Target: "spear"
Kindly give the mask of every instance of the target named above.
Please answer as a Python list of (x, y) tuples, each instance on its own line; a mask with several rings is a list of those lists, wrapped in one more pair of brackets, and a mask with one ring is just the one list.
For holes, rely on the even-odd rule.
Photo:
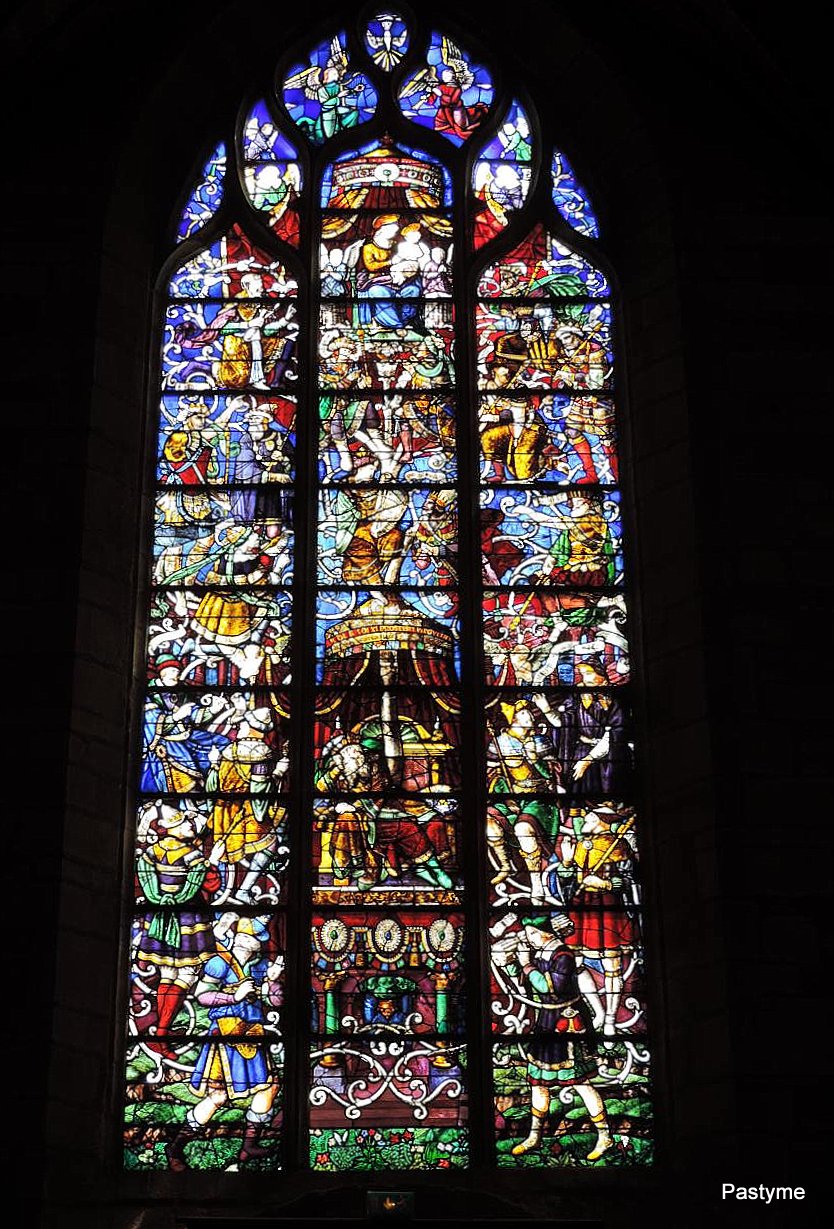
[(592, 864), (590, 858), (587, 866), (588, 872), (593, 872), (596, 868), (605, 862), (614, 848), (629, 829), (633, 826), (635, 819), (633, 814), (620, 829), (605, 849), (596, 859)]

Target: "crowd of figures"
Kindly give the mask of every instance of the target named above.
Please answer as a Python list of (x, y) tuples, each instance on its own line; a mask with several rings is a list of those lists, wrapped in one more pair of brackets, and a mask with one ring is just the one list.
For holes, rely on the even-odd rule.
[(125, 1141), (127, 1164), (135, 1168), (273, 1168), (279, 1164), (283, 1074), (282, 1009), (284, 994), (286, 868), (288, 864), (289, 706), (296, 398), (291, 394), (296, 358), (295, 282), (277, 261), (256, 249), (237, 225), (185, 261), (169, 280), (170, 300), (163, 340), (152, 571), (134, 861), (135, 899), (131, 944)]
[[(487, 902), (497, 1162), (502, 1165), (606, 1165), (648, 1160), (648, 1071), (629, 696), (629, 666), (608, 280), (572, 246), (553, 218), (481, 273), (473, 321), (456, 318), (450, 178), (438, 159), (385, 137), (339, 154), (321, 177), (321, 231), (306, 253), (319, 272), (315, 396), (299, 380), (301, 325), (296, 277), (234, 222), (199, 250), (190, 239), (221, 198), (226, 151), (211, 162), (212, 192), (200, 186), (185, 230), (186, 256), (171, 276), (163, 331), (153, 550), (134, 867), (126, 1119), (127, 1164), (137, 1168), (274, 1168), (279, 1164), (284, 1055), (282, 1033), (300, 1005), (285, 1003), (286, 886), (292, 831), (309, 824), (311, 865), (292, 869), (309, 887), (313, 916), (310, 959), (310, 1159), (319, 1169), (465, 1166), (468, 1157), (465, 893), (480, 892)], [(373, 116), (385, 79), (411, 46), (405, 21), (385, 12), (367, 23), (363, 51), (341, 32), (281, 75), (281, 94), (300, 141), (321, 145)], [(395, 102), (405, 117), (459, 146), (476, 135), (494, 101), (491, 77), (446, 37), (433, 33), (425, 57), (397, 77)], [(264, 99), (248, 110), (237, 154), (247, 199), (281, 243), (299, 249), (303, 158)], [(470, 187), (476, 248), (490, 242), (525, 204), (534, 158), (530, 119), (515, 101), (475, 159)], [(310, 569), (315, 595), (312, 761), (303, 782), (291, 780), (298, 714), (291, 711), (296, 534), (313, 516), (317, 533)], [(477, 412), (473, 473), (460, 474), (457, 383), (462, 329), (470, 329)], [(318, 482), (305, 510), (295, 506), (298, 403), (317, 408)], [(460, 583), (482, 595), (482, 647), (461, 645)], [(478, 663), (479, 727), (462, 727), (461, 660)], [(470, 522), (478, 561), (459, 561), (459, 490), (479, 491)], [(464, 858), (470, 822), (485, 843), (490, 882), (478, 884)], [(483, 763), (483, 780), (464, 779), (464, 762)], [(565, 162), (562, 206), (573, 190)]]
[(491, 877), (489, 886), (493, 1068), (497, 1152), (499, 1165), (605, 1165), (641, 1162), (650, 1156), (648, 1078), (637, 837), (628, 692), (629, 664), (613, 389), (613, 366), (606, 278), (541, 226), (481, 276), (476, 321), (480, 385), (481, 529), (485, 682), (486, 838)]

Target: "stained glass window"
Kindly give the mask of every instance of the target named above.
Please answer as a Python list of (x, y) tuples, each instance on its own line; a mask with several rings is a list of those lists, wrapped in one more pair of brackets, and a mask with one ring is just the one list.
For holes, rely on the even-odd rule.
[(653, 1149), (633, 758), (627, 551), (618, 475), (617, 310), (590, 199), (526, 102), (497, 84), (489, 58), (391, 9), (291, 54), (204, 165), (171, 238), (177, 245), (163, 272), (155, 413), (156, 461), (135, 809), (125, 1107), (125, 1164), (136, 1170), (430, 1170), (468, 1167), (475, 1147), (497, 1167), (606, 1167), (649, 1163)]
[(182, 241), (190, 237), (202, 228), (217, 211), (222, 201), (226, 164), (226, 146), (221, 142), (206, 163), (199, 178), (190, 193), (177, 226), (176, 239)]
[(532, 174), (532, 144), (528, 117), (519, 102), (513, 102), (500, 125), (497, 133), (481, 150), (473, 168), (472, 187), (479, 203), (475, 208), (474, 229), (474, 242), (477, 249), (499, 234), (508, 225), (511, 215), (524, 204), (530, 189)]

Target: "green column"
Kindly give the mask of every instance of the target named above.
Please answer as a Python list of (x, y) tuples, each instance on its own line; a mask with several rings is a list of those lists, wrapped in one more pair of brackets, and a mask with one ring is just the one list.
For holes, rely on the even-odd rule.
[(327, 1035), (338, 1035), (339, 1020), (337, 998), (335, 987), (339, 983), (335, 981), (328, 981), (325, 985), (325, 1031)]
[(447, 1031), (447, 992), (446, 988), (448, 983), (445, 976), (439, 976), (436, 982), (436, 1025), (438, 1033), (443, 1034)]

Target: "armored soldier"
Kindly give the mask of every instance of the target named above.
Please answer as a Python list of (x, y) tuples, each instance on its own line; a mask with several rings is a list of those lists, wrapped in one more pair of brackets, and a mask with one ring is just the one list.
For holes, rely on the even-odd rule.
[(171, 1170), (181, 1171), (189, 1167), (184, 1148), (228, 1101), (249, 1103), (239, 1157), (240, 1162), (260, 1158), (270, 1151), (259, 1143), (262, 1130), (270, 1122), (278, 1085), (264, 1041), (266, 1016), (265, 1004), (275, 1007), (281, 1003), (281, 960), (269, 964), (260, 954), (270, 935), (258, 918), (237, 918), (228, 948), (218, 941), (218, 951), (206, 965), (195, 998), (209, 1010), (210, 1038), (203, 1046), (189, 1084), (202, 1099), (187, 1113), (185, 1125), (168, 1147), (168, 1159)]
[(614, 1145), (602, 1098), (589, 1081), (598, 1072), (589, 1014), (578, 985), (574, 955), (561, 937), (572, 928), (569, 918), (560, 912), (551, 916), (534, 915), (522, 917), (523, 939), (515, 933), (512, 944), (497, 945), (493, 954), (512, 979), (524, 985), (525, 991), (537, 1006), (532, 1035), (520, 1043), (527, 1065), (527, 1076), (531, 1091), (531, 1124), (528, 1136), (512, 1148), (513, 1155), (522, 1155), (540, 1146), (550, 1110), (552, 1093), (566, 1086), (573, 1086), (585, 1105), (596, 1130), (596, 1142), (587, 1156), (587, 1160), (597, 1160)]
[(574, 869), (576, 886), (570, 911), (575, 930), (566, 942), (576, 949), (580, 968), (586, 956), (601, 961), (604, 975), (604, 1005), (586, 969), (580, 980), (583, 991), (594, 1010), (594, 1027), (602, 1025), (605, 1037), (613, 1037), (623, 986), (624, 955), (636, 945), (637, 935), (630, 911), (628, 894), (633, 884), (632, 871), (634, 852), (630, 839), (633, 817), (621, 824), (619, 815), (611, 808), (601, 805), (586, 813), (576, 845), (562, 841), (562, 853), (566, 870)]

